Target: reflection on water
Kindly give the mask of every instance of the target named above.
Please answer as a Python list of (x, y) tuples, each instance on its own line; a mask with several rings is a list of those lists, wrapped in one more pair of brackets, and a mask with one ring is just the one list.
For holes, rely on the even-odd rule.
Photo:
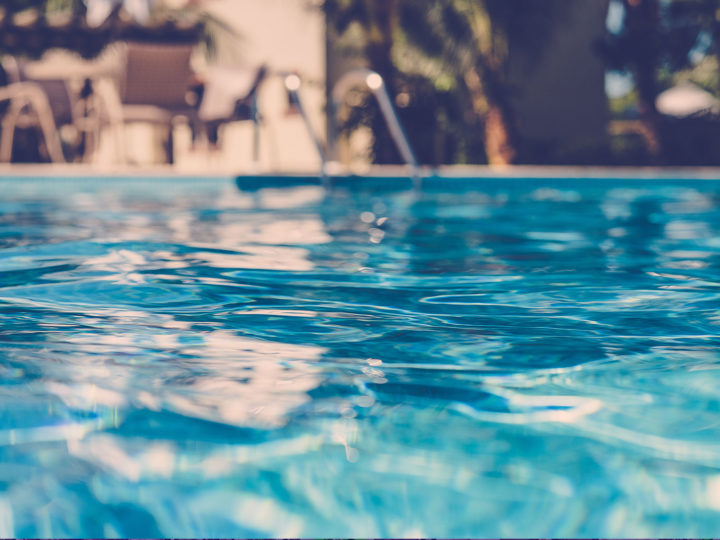
[(430, 183), (424, 191), (367, 189), (363, 182), (324, 190), (315, 186), (241, 190), (223, 180), (73, 180), (3, 180), (0, 226), (0, 536), (237, 536), (709, 536), (720, 527), (719, 323), (720, 183), (692, 182), (467, 181), (462, 190)]

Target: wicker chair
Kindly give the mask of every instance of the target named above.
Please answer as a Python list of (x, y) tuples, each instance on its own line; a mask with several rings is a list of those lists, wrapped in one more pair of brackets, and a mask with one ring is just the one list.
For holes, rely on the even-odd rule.
[(197, 105), (190, 98), (194, 76), (190, 64), (192, 45), (125, 42), (124, 65), (118, 82), (121, 107), (121, 121), (123, 125), (136, 122), (148, 123), (163, 126), (167, 129), (167, 145), (165, 149), (168, 163), (173, 163), (173, 128), (178, 120), (183, 119), (188, 122), (195, 133), (200, 132), (200, 124), (197, 111)]

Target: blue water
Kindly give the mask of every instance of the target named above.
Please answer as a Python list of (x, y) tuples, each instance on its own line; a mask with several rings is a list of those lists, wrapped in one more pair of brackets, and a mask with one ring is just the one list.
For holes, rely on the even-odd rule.
[(447, 537), (642, 536), (717, 536), (720, 519), (720, 181), (470, 180), (427, 183), (423, 189), (359, 181), (339, 182), (326, 191), (317, 185), (237, 186), (224, 179), (9, 179), (0, 183), (0, 536), (100, 537), (439, 536)]

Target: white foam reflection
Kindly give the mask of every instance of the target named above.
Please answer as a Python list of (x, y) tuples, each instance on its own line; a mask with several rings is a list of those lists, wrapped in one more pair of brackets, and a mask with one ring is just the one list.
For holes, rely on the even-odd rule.
[[(181, 355), (187, 359), (160, 368), (149, 379), (141, 364), (136, 368), (124, 363), (113, 368), (103, 365), (96, 367), (88, 366), (80, 370), (75, 379), (96, 381), (69, 385), (48, 382), (47, 389), (62, 398), (69, 406), (85, 410), (101, 407), (120, 408), (127, 401), (155, 408), (162, 406), (185, 415), (238, 426), (275, 427), (285, 424), (287, 414), (309, 400), (308, 392), (317, 386), (320, 380), (319, 369), (313, 364), (326, 352), (325, 348), (246, 338), (224, 330), (194, 332), (188, 328), (187, 332), (175, 333), (169, 330), (145, 334), (77, 335), (69, 337), (69, 341), (77, 346), (97, 348), (111, 358), (114, 351), (152, 350), (165, 351), (172, 356)], [(188, 340), (189, 331), (194, 339)]]
[(126, 249), (110, 250), (107, 254), (95, 257), (88, 257), (83, 263), (94, 272), (106, 272), (111, 274), (111, 279), (119, 283), (143, 283), (146, 281), (144, 276), (138, 272), (138, 270), (149, 265), (148, 259), (142, 254)]
[(267, 188), (259, 191), (259, 200), (261, 208), (274, 209), (285, 209), (299, 207), (319, 202), (325, 197), (325, 190), (320, 186), (301, 186), (301, 187), (278, 189)]
[(7, 538), (14, 538), (16, 535), (14, 529), (14, 524), (12, 506), (9, 499), (4, 496), (0, 496), (0, 537)]
[(578, 191), (570, 190), (563, 190), (545, 187), (534, 190), (530, 195), (533, 200), (542, 201), (569, 202), (577, 202), (582, 199), (581, 195)]
[(217, 236), (224, 246), (237, 245), (244, 245), (252, 243), (277, 245), (310, 244), (320, 244), (329, 243), (332, 239), (325, 230), (325, 226), (319, 218), (312, 216), (308, 216), (302, 219), (275, 219), (270, 222), (240, 222), (224, 219), (224, 223), (218, 227)]
[(692, 240), (702, 238), (708, 238), (712, 236), (712, 232), (707, 222), (680, 220), (674, 220), (669, 222), (665, 226), (665, 236), (670, 239), (675, 240)]
[(509, 389), (487, 385), (485, 389), (505, 399), (511, 412), (501, 412), (478, 409), (465, 403), (457, 402), (452, 404), (452, 408), (465, 415), (482, 421), (512, 424), (521, 424), (534, 425), (547, 422), (552, 423), (575, 424), (585, 417), (596, 413), (604, 407), (602, 401), (598, 399), (573, 395), (537, 395), (517, 392)]
[(720, 511), (720, 475), (716, 475), (709, 478), (707, 482), (707, 494), (706, 503), (709, 508), (716, 511)]
[(197, 254), (199, 259), (205, 264), (212, 267), (228, 269), (253, 269), (299, 271), (309, 271), (314, 268), (314, 264), (308, 257), (309, 251), (305, 249), (279, 246), (243, 245), (240, 252), (232, 253), (226, 253), (206, 251)]

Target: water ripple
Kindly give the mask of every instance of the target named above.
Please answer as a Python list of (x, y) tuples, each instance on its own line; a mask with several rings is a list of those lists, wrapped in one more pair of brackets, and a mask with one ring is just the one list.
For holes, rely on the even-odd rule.
[(364, 183), (339, 183), (325, 192), (318, 186), (239, 190), (222, 180), (142, 181), (132, 179), (3, 181), (0, 225), (0, 535), (22, 537), (171, 537), (382, 536), (398, 537), (709, 536), (720, 528), (719, 355), (720, 185), (716, 182), (474, 181), (454, 185), (428, 182), (425, 191), (364, 189)]

